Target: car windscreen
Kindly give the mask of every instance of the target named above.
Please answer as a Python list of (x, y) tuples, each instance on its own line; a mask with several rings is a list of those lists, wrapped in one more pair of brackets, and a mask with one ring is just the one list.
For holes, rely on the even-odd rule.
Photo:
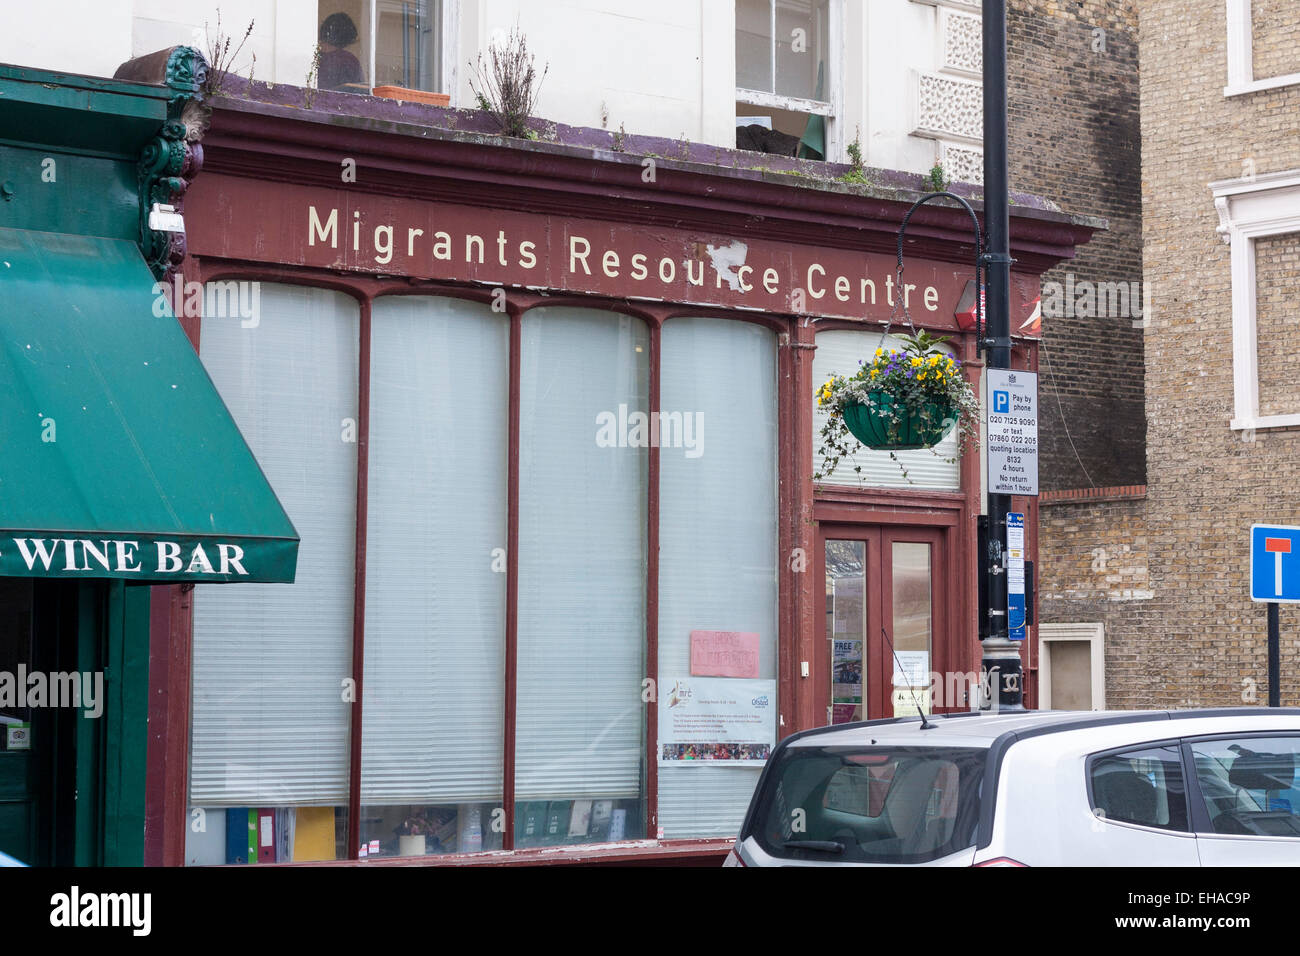
[(988, 750), (983, 748), (884, 746), (856, 747), (799, 747), (781, 749), (768, 773), (747, 833), (770, 855), (798, 862), (923, 864), (974, 845), (979, 814), (980, 791)]

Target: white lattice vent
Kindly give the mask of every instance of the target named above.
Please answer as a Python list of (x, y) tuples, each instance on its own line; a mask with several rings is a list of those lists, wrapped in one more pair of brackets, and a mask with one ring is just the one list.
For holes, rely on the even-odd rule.
[(918, 74), (916, 82), (916, 125), (914, 135), (965, 140), (973, 144), (982, 144), (982, 87), (980, 83), (931, 74)]
[(982, 74), (982, 26), (980, 18), (946, 11), (942, 17), (942, 70), (978, 77)]
[(948, 179), (953, 182), (983, 185), (984, 157), (982, 149), (967, 146), (940, 142), (940, 162)]

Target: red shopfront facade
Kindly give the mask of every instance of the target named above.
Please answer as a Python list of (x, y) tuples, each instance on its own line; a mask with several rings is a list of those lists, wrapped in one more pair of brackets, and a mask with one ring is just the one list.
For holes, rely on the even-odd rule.
[[(205, 166), (187, 193), (182, 322), (303, 538), (298, 583), (226, 599), (181, 587), (156, 590), (147, 854), (153, 863), (239, 863), (245, 825), (258, 862), (457, 863), (621, 862), (718, 863), (759, 772), (755, 753), (681, 745), (661, 712), (691, 692), (735, 685), (753, 703), (771, 697), (771, 739), (823, 723), (906, 712), (885, 631), (910, 670), (939, 675), (948, 692), (921, 706), (966, 710), (960, 675), (976, 672), (974, 533), (981, 486), (977, 454), (947, 466), (938, 458), (868, 462), (865, 478), (814, 483), (815, 384), (880, 345), (895, 296), (904, 295), (914, 324), (947, 334), (973, 382), (981, 369), (972, 334), (959, 331), (953, 317), (973, 270), (967, 214), (931, 204), (911, 220), (903, 289), (895, 288), (894, 241), (912, 194), (863, 195), (776, 175), (544, 143), (528, 143), (231, 100), (218, 107), (204, 140)], [(1031, 314), (1040, 276), (1093, 232), (1059, 214), (1017, 206), (1013, 220), (1013, 329)], [(744, 644), (740, 669), (696, 670), (689, 648)], [(1036, 341), (1025, 337), (1014, 352), (1019, 366), (1036, 370)], [(1031, 551), (1035, 555), (1036, 502), (1026, 498)], [(1026, 703), (1036, 698), (1031, 656)]]

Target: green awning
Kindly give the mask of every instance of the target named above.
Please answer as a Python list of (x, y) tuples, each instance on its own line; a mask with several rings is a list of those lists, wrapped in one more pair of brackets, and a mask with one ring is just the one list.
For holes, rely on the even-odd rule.
[(161, 296), (137, 246), (128, 241), (0, 228), (0, 576), (113, 578), (154, 582), (293, 582), (299, 538), (184, 333)]

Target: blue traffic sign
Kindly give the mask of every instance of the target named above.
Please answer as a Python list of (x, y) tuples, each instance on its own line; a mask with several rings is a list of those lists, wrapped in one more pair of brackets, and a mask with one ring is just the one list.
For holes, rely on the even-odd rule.
[(1250, 562), (1250, 596), (1254, 602), (1300, 603), (1300, 527), (1284, 526), (1254, 525), (1251, 529)]

